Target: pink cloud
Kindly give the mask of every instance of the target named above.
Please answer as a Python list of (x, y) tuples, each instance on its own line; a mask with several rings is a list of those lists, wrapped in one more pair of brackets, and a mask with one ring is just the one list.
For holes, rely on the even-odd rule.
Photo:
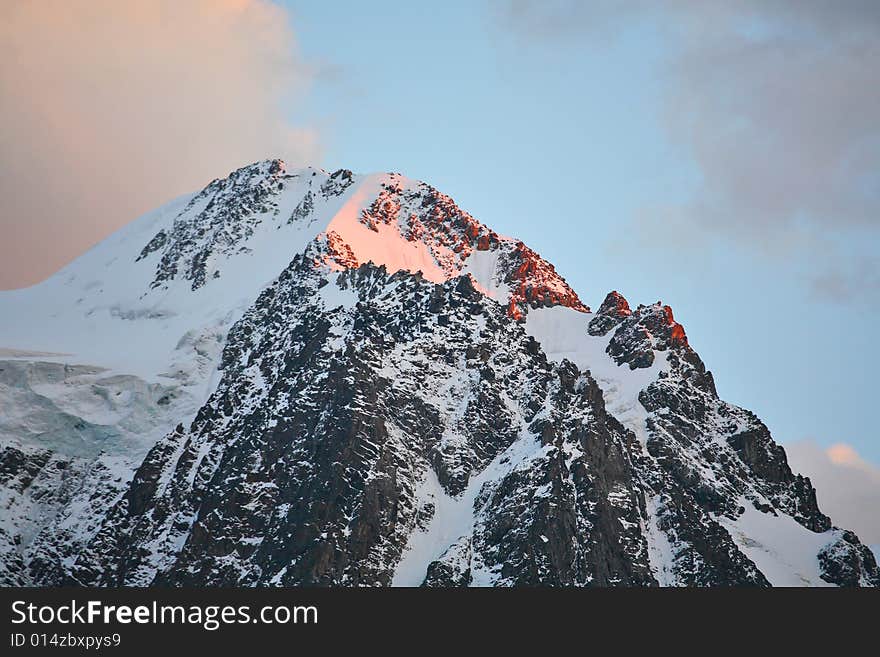
[(831, 462), (837, 465), (864, 468), (869, 466), (858, 454), (854, 448), (846, 444), (836, 444), (826, 449), (825, 452)]
[(880, 541), (880, 468), (861, 457), (852, 445), (840, 443), (824, 449), (813, 442), (804, 440), (785, 445), (789, 461), (793, 470), (809, 476), (816, 489), (820, 509), (831, 517), (835, 525), (854, 530), (864, 543), (878, 545)]
[(282, 106), (293, 107), (309, 82), (310, 74), (297, 55), (295, 39), (285, 11), (265, 0), (102, 0), (50, 2), (8, 0), (0, 5), (0, 193), (3, 202), (0, 220), (0, 289), (35, 283), (120, 226), (177, 195), (191, 191), (249, 161), (280, 155), (294, 164), (314, 163), (318, 154), (316, 134), (290, 126)]

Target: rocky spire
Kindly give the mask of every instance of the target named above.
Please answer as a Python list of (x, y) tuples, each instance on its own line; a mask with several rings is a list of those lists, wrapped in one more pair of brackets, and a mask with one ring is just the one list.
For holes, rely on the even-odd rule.
[(596, 316), (590, 323), (588, 330), (591, 335), (598, 336), (605, 335), (622, 320), (632, 314), (632, 312), (627, 301), (621, 294), (616, 291), (611, 291), (607, 295), (597, 311)]

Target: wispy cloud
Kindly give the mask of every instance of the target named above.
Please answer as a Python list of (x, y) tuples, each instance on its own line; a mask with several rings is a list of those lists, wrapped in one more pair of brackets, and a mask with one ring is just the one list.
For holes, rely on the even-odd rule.
[(69, 0), (8, 0), (0, 4), (0, 220), (0, 289), (34, 283), (116, 228), (157, 205), (248, 162), (277, 155), (299, 163), (315, 160), (319, 152), (315, 133), (292, 126), (282, 106), (292, 107), (310, 80), (310, 72), (297, 55), (295, 39), (285, 11), (265, 0)]
[(864, 543), (880, 545), (880, 515), (877, 511), (880, 507), (880, 468), (864, 459), (850, 444), (837, 444), (824, 449), (811, 441), (800, 441), (784, 445), (793, 470), (809, 476), (817, 491), (817, 498), (821, 509), (830, 516), (835, 524), (855, 531)]
[[(880, 3), (864, 0), (823, 1), (747, 0), (734, 3), (711, 3), (698, 0), (672, 0), (662, 3), (633, 0), (629, 2), (558, 0), (547, 2), (511, 0), (502, 20), (523, 36), (545, 41), (573, 36), (590, 40), (611, 38), (629, 26), (649, 24), (663, 36), (668, 56), (657, 68), (665, 83), (665, 123), (671, 140), (696, 167), (702, 180), (694, 197), (685, 206), (641, 215), (642, 228), (651, 216), (658, 224), (674, 214), (705, 238), (719, 237), (793, 262), (810, 260), (829, 234), (850, 233), (855, 241), (865, 232), (875, 240), (880, 238), (880, 29)], [(862, 276), (871, 263), (868, 256), (823, 251), (819, 267), (802, 268), (814, 293), (852, 285), (880, 292), (876, 278)]]

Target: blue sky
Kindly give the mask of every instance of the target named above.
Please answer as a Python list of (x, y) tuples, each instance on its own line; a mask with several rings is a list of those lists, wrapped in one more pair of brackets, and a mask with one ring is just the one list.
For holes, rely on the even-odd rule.
[[(835, 266), (876, 255), (876, 224), (832, 218), (826, 221), (797, 218), (785, 217), (768, 230), (724, 207), (704, 226), (693, 211), (683, 218), (669, 208), (690, 207), (702, 199), (708, 171), (669, 127), (668, 114), (683, 86), (668, 74), (682, 59), (676, 36), (649, 12), (598, 32), (529, 22), (504, 3), (314, 3), (291, 0), (281, 3), (289, 10), (303, 58), (316, 71), (306, 102), (291, 108), (291, 119), (319, 127), (325, 168), (345, 167), (361, 172), (392, 170), (431, 182), (495, 230), (520, 237), (554, 263), (590, 306), (597, 307), (608, 290), (617, 289), (634, 305), (663, 299), (685, 326), (691, 342), (715, 374), (720, 395), (759, 414), (782, 443), (810, 439), (822, 445), (847, 442), (872, 462), (880, 461), (874, 399), (875, 329), (878, 319), (876, 286), (858, 276), (842, 277)], [(822, 253), (837, 260), (826, 275)]]
[(279, 155), (301, 163), (366, 172), (394, 170), (433, 184), (495, 230), (520, 237), (554, 264), (593, 308), (614, 288), (635, 303), (670, 303), (727, 399), (757, 412), (781, 443), (850, 444), (867, 460), (880, 464), (880, 447), (874, 415), (874, 332), (880, 310), (880, 3), (866, 0), (741, 0), (721, 4), (692, 0), (504, 0), (434, 3), (393, 1), (217, 0), (126, 2), (91, 0), (88, 12), (75, 3), (8, 3), (0, 8), (0, 115), (0, 199), (0, 290), (36, 283), (133, 218), (246, 163)]

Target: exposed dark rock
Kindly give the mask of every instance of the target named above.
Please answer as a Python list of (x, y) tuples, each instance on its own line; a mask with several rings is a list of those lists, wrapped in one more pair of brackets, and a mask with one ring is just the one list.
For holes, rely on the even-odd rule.
[(839, 586), (852, 587), (865, 586), (880, 587), (880, 572), (874, 555), (868, 547), (861, 544), (856, 535), (850, 531), (840, 531), (838, 538), (821, 550), (818, 556), (820, 564), (822, 579)]
[[(35, 516), (0, 526), (0, 582), (16, 585), (167, 586), (385, 586), (416, 573), (410, 584), (431, 587), (488, 586), (769, 586), (773, 577), (749, 558), (755, 543), (741, 528), (750, 513), (781, 519), (823, 544), (810, 578), (844, 586), (880, 586), (880, 570), (873, 555), (851, 532), (832, 528), (808, 479), (791, 471), (784, 451), (754, 414), (719, 399), (713, 379), (667, 305), (630, 307), (622, 296), (612, 291), (593, 317), (553, 266), (520, 242), (499, 237), (434, 188), (389, 174), (355, 217), (355, 228), (382, 234), (391, 227), (431, 255), (442, 277), (377, 265), (329, 227), (298, 253), (223, 336), (219, 373), (206, 402), (153, 445), (136, 469), (121, 467), (101, 454), (73, 458), (43, 449), (0, 447), (0, 483), (11, 511)], [(310, 226), (325, 203), (337, 204), (357, 178), (349, 171), (288, 173), (279, 160), (241, 168), (197, 194), (173, 223), (156, 232), (137, 258), (156, 270), (151, 287), (224, 285), (224, 260), (249, 250), (247, 238), (257, 230)], [(571, 309), (602, 360), (590, 374), (575, 344), (554, 354), (528, 332), (530, 315), (553, 305)], [(474, 277), (463, 263), (476, 251), (497, 265), (492, 282)], [(100, 430), (81, 418), (63, 416), (73, 438)], [(412, 546), (439, 527), (445, 540), (423, 554)], [(175, 393), (156, 387), (156, 408), (174, 408)], [(295, 177), (303, 195), (278, 201)], [(644, 383), (624, 392), (628, 376)], [(496, 299), (492, 284), (510, 293)]]
[(470, 538), (464, 537), (449, 547), (439, 559), (430, 563), (427, 568), (425, 580), (421, 586), (436, 588), (455, 588), (471, 586), (472, 580), (470, 565), (472, 557)]
[(620, 323), (624, 319), (632, 314), (629, 305), (625, 298), (616, 291), (613, 291), (608, 294), (596, 313), (595, 317), (591, 320), (588, 326), (589, 335), (598, 336), (606, 335), (609, 331)]

